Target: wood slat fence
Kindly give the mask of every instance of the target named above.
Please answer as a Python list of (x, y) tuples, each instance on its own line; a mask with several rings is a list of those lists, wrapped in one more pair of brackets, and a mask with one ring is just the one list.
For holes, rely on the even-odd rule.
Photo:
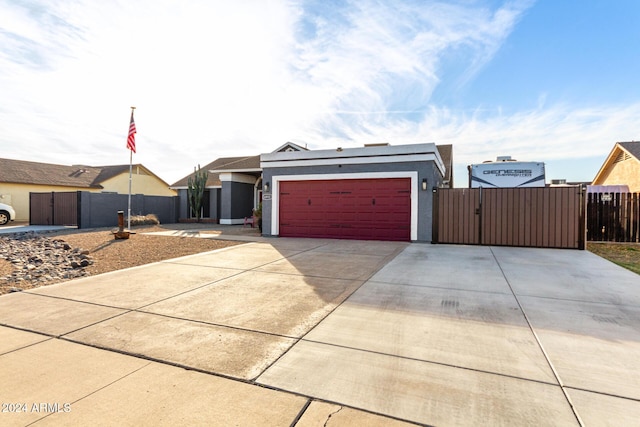
[(621, 242), (640, 243), (640, 193), (589, 193), (587, 196), (587, 239), (590, 241), (600, 241)]
[(487, 245), (585, 249), (585, 228), (584, 191), (579, 187), (546, 187), (542, 188), (438, 189), (434, 195), (434, 243), (474, 244)]
[(78, 226), (78, 191), (71, 192), (43, 192), (45, 193), (33, 192), (30, 193), (29, 209), (29, 221), (31, 225), (53, 225)]

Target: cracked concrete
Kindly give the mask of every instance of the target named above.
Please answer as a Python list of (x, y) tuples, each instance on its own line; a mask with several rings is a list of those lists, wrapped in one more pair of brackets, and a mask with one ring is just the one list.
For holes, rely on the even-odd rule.
[(328, 415), (327, 419), (324, 424), (324, 427), (326, 427), (328, 426), (331, 419), (334, 415), (339, 413), (343, 408), (341, 405), (337, 410), (333, 412)]

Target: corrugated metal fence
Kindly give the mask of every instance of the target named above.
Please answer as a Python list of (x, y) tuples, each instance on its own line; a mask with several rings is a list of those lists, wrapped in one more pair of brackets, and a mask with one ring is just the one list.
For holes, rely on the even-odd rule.
[(562, 248), (585, 249), (585, 228), (584, 191), (579, 187), (547, 187), (543, 188), (437, 189), (434, 195), (434, 210), (433, 243), (475, 244), (486, 245)]
[(587, 240), (592, 241), (630, 242), (640, 243), (640, 193), (589, 193), (587, 199)]

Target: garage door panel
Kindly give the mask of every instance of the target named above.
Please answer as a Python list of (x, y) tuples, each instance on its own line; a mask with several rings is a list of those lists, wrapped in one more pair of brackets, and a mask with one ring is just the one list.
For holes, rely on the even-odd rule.
[(319, 237), (379, 240), (410, 240), (411, 206), (410, 178), (384, 179), (325, 180), (319, 181), (285, 181), (280, 183), (280, 235), (294, 237)]

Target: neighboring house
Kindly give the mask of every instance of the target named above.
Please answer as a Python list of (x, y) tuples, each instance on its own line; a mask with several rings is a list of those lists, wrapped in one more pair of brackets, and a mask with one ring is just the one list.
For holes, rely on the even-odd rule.
[(616, 143), (592, 182), (592, 186), (628, 186), (628, 191), (633, 192), (640, 192), (640, 142), (633, 141), (631, 142), (618, 142)]
[(453, 171), (453, 147), (450, 143), (446, 145), (436, 145), (438, 151), (442, 160), (445, 170), (445, 174), (443, 178), (442, 185), (443, 188), (454, 188)]
[[(289, 142), (271, 153), (254, 156), (217, 159), (201, 168), (209, 171), (204, 218), (210, 218), (224, 224), (242, 224), (259, 203), (263, 203), (263, 234), (269, 236), (333, 237), (382, 240), (431, 241), (433, 187), (453, 187), (452, 145), (423, 144), (392, 146), (385, 144), (374, 144), (359, 148), (324, 150), (309, 150)], [(187, 200), (187, 185), (190, 174), (171, 186), (180, 195), (180, 218), (192, 217)]]
[[(8, 159), (0, 159), (0, 202), (12, 205), (16, 211), (16, 221), (28, 221), (30, 209), (29, 200), (29, 193), (85, 191), (129, 194), (129, 165), (120, 165), (96, 167), (75, 165), (69, 166)], [(161, 196), (175, 196), (176, 192), (170, 189), (168, 184), (142, 165), (137, 164), (132, 166), (131, 194), (139, 194)]]

